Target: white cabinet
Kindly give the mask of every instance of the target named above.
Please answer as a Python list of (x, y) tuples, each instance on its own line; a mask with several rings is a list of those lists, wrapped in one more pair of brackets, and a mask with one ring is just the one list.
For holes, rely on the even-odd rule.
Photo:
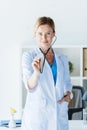
[[(53, 47), (56, 52), (62, 54), (67, 55), (67, 56), (69, 60), (73, 65), (73, 71), (74, 72), (70, 73), (72, 85), (79, 85), (83, 87), (84, 87), (85, 90), (87, 90), (87, 75), (84, 75), (84, 62), (85, 64), (85, 72), (86, 70), (87, 72), (86, 68), (87, 70), (87, 64), (86, 60), (87, 62), (86, 58), (87, 58), (85, 54), (86, 59), (85, 57), (84, 59), (84, 50), (85, 50), (87, 51), (87, 46), (77, 45), (54, 45)], [(22, 54), (24, 51), (28, 51), (32, 48), (35, 48), (35, 46), (31, 46), (27, 45), (29, 46), (23, 46), (22, 49)], [(25, 95), (24, 93), (21, 95)], [(85, 53), (87, 54), (87, 53), (86, 51)], [(23, 99), (25, 100), (24, 97)], [(24, 106), (24, 101), (23, 104)]]

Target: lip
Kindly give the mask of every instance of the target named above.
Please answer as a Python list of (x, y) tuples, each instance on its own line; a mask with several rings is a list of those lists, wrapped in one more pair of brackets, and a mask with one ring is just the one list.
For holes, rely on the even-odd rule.
[(48, 44), (48, 42), (46, 41), (42, 41), (43, 44)]

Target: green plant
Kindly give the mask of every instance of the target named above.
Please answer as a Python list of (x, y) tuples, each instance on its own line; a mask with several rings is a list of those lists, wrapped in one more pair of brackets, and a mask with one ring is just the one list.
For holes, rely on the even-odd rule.
[(70, 73), (72, 73), (74, 68), (73, 64), (70, 60), (69, 63), (69, 69)]

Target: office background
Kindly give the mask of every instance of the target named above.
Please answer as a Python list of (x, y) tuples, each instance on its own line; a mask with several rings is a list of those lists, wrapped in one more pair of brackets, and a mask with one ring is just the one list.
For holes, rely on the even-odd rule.
[(33, 26), (36, 20), (39, 16), (49, 16), (53, 18), (55, 22), (56, 26), (56, 33), (58, 38), (56, 44), (63, 45), (69, 44), (70, 45), (76, 44), (80, 46), (81, 45), (87, 45), (87, 0), (42, 0), (44, 1), (38, 0), (0, 0), (0, 119), (5, 119), (9, 117), (9, 105), (14, 107), (18, 110), (18, 114), (20, 112), (21, 108), (21, 77), (20, 64), (21, 60), (20, 58), (21, 52), (20, 47), (25, 44), (34, 45), (35, 43), (33, 35)]

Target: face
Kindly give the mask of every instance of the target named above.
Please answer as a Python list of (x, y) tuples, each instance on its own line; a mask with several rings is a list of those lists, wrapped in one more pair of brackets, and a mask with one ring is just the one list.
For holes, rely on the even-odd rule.
[(39, 26), (36, 32), (36, 38), (38, 42), (38, 46), (41, 48), (43, 48), (47, 50), (49, 48), (53, 38), (55, 34), (53, 31), (53, 29), (47, 24)]

